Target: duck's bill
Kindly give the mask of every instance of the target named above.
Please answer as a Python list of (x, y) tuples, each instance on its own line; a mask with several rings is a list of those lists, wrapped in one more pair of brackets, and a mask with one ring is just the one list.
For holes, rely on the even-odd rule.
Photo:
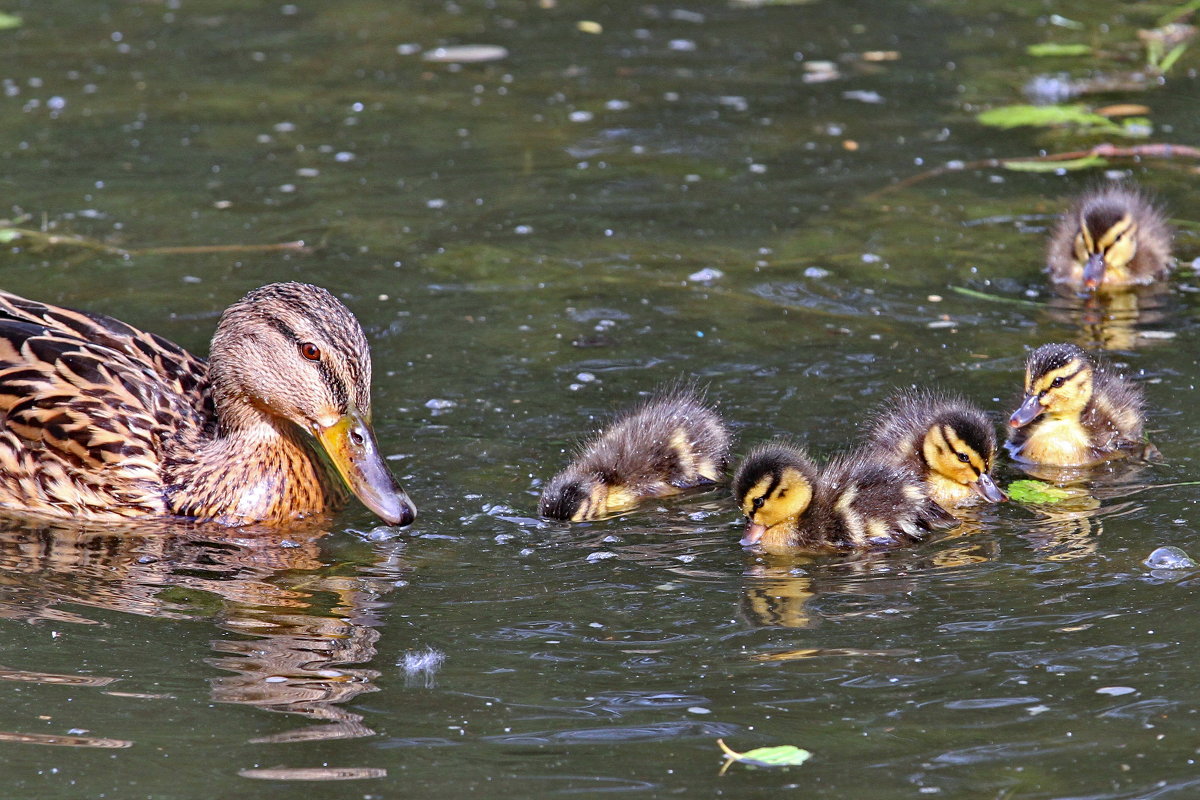
[(1038, 417), (1043, 411), (1043, 407), (1040, 402), (1039, 398), (1036, 394), (1028, 396), (1017, 410), (1013, 412), (1008, 423), (1015, 428), (1019, 428), (1028, 424)]
[(979, 476), (978, 481), (972, 487), (985, 501), (992, 503), (1004, 502), (1008, 499), (1006, 495), (997, 485), (988, 473), (984, 473)]
[(1105, 272), (1105, 264), (1103, 254), (1092, 254), (1085, 263), (1082, 272), (1082, 280), (1085, 288), (1093, 290), (1099, 287), (1103, 280)]
[(314, 434), (339, 474), (351, 491), (372, 511), (389, 524), (403, 526), (412, 523), (416, 515), (415, 506), (395, 479), (380, 455), (377, 443), (370, 426), (356, 409), (352, 408), (329, 427), (316, 426)]
[(740, 540), (739, 544), (744, 547), (752, 546), (756, 544), (761, 540), (767, 529), (765, 525), (751, 522), (748, 522), (743, 536)]

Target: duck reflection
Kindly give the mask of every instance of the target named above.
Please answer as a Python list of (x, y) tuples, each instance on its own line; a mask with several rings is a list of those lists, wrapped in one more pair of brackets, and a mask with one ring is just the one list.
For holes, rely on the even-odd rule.
[[(845, 556), (752, 554), (743, 573), (740, 613), (748, 624), (757, 627), (808, 628), (834, 617), (840, 619), (877, 613), (885, 606), (893, 606), (895, 599), (915, 590), (923, 580), (922, 573), (966, 567), (995, 559), (999, 556), (999, 546), (994, 538), (968, 535), (980, 529), (979, 509), (961, 510), (966, 518), (959, 530), (919, 549), (863, 552)], [(841, 599), (817, 611), (815, 601), (820, 597)]]
[(376, 691), (377, 671), (360, 666), (374, 659), (378, 636), (376, 614), (380, 596), (391, 588), (405, 567), (396, 559), (374, 566), (371, 574), (330, 566), (319, 545), (325, 530), (318, 526), (287, 530), (230, 530), (176, 524), (88, 527), (6, 521), (0, 531), (0, 617), (28, 622), (96, 624), (82, 609), (93, 608), (167, 619), (209, 617), (218, 628), (245, 638), (221, 637), (211, 643), (218, 655), (204, 661), (230, 673), (212, 680), (212, 697), (216, 702), (252, 705), (271, 711), (300, 715), (323, 723), (253, 741), (270, 742), (363, 737), (374, 733), (342, 705), (359, 694)]
[(1074, 327), (1077, 331), (1075, 342), (1086, 349), (1131, 350), (1158, 338), (1157, 332), (1145, 330), (1145, 326), (1163, 322), (1169, 315), (1167, 283), (1160, 282), (1143, 286), (1102, 287), (1096, 291), (1080, 294), (1061, 286), (1054, 286), (1054, 293), (1048, 303), (1050, 317), (1057, 322)]

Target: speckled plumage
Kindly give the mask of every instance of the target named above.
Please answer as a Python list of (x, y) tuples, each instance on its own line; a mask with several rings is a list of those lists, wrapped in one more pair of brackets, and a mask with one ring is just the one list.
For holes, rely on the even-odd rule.
[(1057, 466), (1080, 466), (1099, 462), (1120, 455), (1145, 453), (1149, 447), (1143, 439), (1144, 401), (1142, 388), (1074, 344), (1050, 343), (1035, 349), (1027, 359), (1024, 398), (1021, 406), (1013, 413), (1009, 433), (1009, 448), (1015, 458), (1029, 462)]
[[(1049, 238), (1047, 250), (1047, 270), (1052, 282), (1068, 286), (1078, 291), (1089, 291), (1098, 288), (1148, 284), (1165, 279), (1172, 266), (1171, 248), (1172, 232), (1163, 214), (1138, 188), (1111, 183), (1084, 193), (1075, 200), (1071, 207), (1057, 222)], [(1097, 259), (1097, 272), (1088, 273), (1087, 262), (1093, 257)]]
[(632, 506), (642, 499), (670, 495), (687, 488), (719, 481), (726, 465), (731, 437), (721, 418), (696, 390), (687, 387), (662, 391), (640, 405), (615, 417), (614, 421), (584, 445), (569, 466), (547, 483), (539, 503), (540, 514), (549, 518), (576, 521), (592, 519)]
[[(315, 451), (310, 434), (300, 427), (311, 416), (330, 417), (353, 405), (369, 416), (370, 359), (365, 337), (352, 313), (326, 290), (304, 284), (282, 283), (256, 289), (226, 311), (215, 333), (211, 364), (163, 338), (101, 315), (69, 310), (0, 293), (0, 508), (64, 517), (101, 520), (146, 516), (178, 516), (233, 524), (281, 522), (336, 507), (346, 500), (343, 487)], [(319, 341), (324, 349), (319, 362), (308, 364), (296, 353), (297, 339)]]
[(990, 477), (996, 449), (995, 427), (984, 413), (961, 397), (921, 390), (904, 390), (892, 395), (875, 412), (870, 422), (865, 448), (881, 459), (910, 468), (924, 479), (931, 497), (945, 508), (972, 502), (981, 497), (993, 503), (1005, 498)]
[(801, 550), (847, 550), (895, 545), (920, 540), (928, 531), (955, 526), (958, 521), (930, 498), (920, 477), (908, 467), (874, 459), (866, 450), (836, 456), (821, 469), (802, 448), (783, 442), (772, 442), (755, 447), (737, 468), (733, 483), (734, 499), (749, 522), (743, 544), (759, 543), (768, 551)]

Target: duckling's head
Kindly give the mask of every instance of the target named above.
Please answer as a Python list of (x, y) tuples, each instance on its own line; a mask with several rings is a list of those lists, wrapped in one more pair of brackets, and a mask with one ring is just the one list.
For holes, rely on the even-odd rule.
[(1126, 193), (1121, 191), (1109, 191), (1100, 193), (1081, 204), (1077, 210), (1076, 232), (1073, 245), (1074, 259), (1081, 269), (1083, 287), (1094, 291), (1108, 278), (1113, 282), (1128, 283), (1128, 269), (1138, 252), (1139, 221), (1135, 209), (1142, 203), (1135, 195), (1138, 204), (1131, 203)]
[(747, 520), (747, 526), (740, 544), (746, 547), (755, 544), (774, 529), (794, 527), (811, 502), (817, 473), (816, 467), (802, 448), (783, 442), (775, 442), (761, 445), (752, 450), (743, 461), (736, 472), (733, 483), (734, 498)]
[(225, 311), (214, 334), (210, 358), (210, 377), (221, 433), (227, 435), (266, 424), (290, 423), (311, 436), (353, 493), (369, 508), (390, 524), (407, 525), (413, 521), (416, 510), (383, 461), (371, 427), (371, 360), (366, 336), (354, 315), (327, 290), (307, 284), (290, 282), (271, 284), (252, 291)]
[(1091, 399), (1094, 386), (1095, 366), (1091, 357), (1075, 344), (1053, 343), (1040, 346), (1027, 359), (1023, 402), (1010, 418), (1009, 424), (1014, 428), (1024, 427), (1042, 414), (1062, 418), (1078, 418)]
[(991, 423), (980, 412), (970, 413), (964, 410), (951, 410), (939, 415), (932, 423), (921, 441), (922, 458), (929, 470), (947, 480), (970, 488), (988, 502), (1001, 502), (1007, 499), (990, 475), (996, 447), (995, 431)]
[(549, 519), (578, 522), (596, 519), (608, 513), (610, 509), (609, 498), (610, 488), (601, 476), (580, 473), (569, 469), (553, 478), (544, 489), (539, 502), (539, 513)]

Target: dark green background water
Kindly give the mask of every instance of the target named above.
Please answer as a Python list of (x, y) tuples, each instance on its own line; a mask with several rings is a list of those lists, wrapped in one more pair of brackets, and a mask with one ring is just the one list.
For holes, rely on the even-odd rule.
[[(1068, 133), (994, 132), (973, 121), (976, 110), (1021, 100), (1020, 85), (1037, 73), (1097, 68), (1100, 62), (1029, 59), (1026, 44), (1078, 40), (1104, 48), (1103, 70), (1136, 67), (1136, 34), (1168, 6), (1106, 2), (724, 4), (388, 2), (382, 0), (95, 2), (9, 0), (24, 26), (0, 33), (0, 214), (129, 248), (308, 241), (313, 251), (114, 256), (71, 248), (8, 247), (0, 261), (0, 286), (20, 294), (119, 316), (204, 353), (219, 311), (250, 288), (273, 280), (304, 279), (337, 291), (365, 324), (375, 353), (375, 422), (382, 446), (421, 512), (415, 527), (396, 538), (356, 505), (314, 537), (217, 537), (186, 531), (14, 528), (0, 539), (0, 750), (5, 798), (711, 796), (1099, 798), (1190, 797), (1197, 793), (1196, 575), (1152, 575), (1141, 561), (1163, 543), (1200, 554), (1195, 487), (1134, 488), (1198, 479), (1196, 304), (1184, 269), (1166, 313), (1141, 325), (1172, 340), (1119, 335), (1114, 358), (1145, 379), (1163, 465), (1113, 471), (1098, 498), (1050, 514), (1014, 504), (983, 512), (950, 538), (875, 557), (762, 561), (738, 549), (739, 520), (723, 491), (672, 499), (599, 524), (560, 526), (535, 520), (538, 487), (605, 415), (679, 375), (700, 377), (746, 446), (787, 433), (825, 454), (852, 442), (864, 412), (899, 385), (938, 385), (965, 393), (1000, 419), (1012, 406), (1026, 347), (1082, 335), (1069, 314), (957, 295), (954, 286), (1044, 302), (1044, 230), (1065, 199), (1098, 177), (967, 170), (873, 198), (873, 193), (932, 165), (1083, 148), (1098, 141)], [(1188, 53), (1163, 86), (1098, 99), (1149, 104), (1157, 142), (1197, 143), (1197, 60)], [(1179, 160), (1116, 165), (1154, 190), (1180, 220), (1196, 219), (1194, 164)], [(739, 749), (793, 743), (815, 752), (807, 766), (789, 771), (719, 770), (718, 736)], [(481, 42), (509, 48), (503, 61), (455, 66), (423, 61), (418, 49)], [(250, 770), (303, 769), (310, 778), (380, 776), (314, 785)], [(837, 79), (808, 83), (812, 61), (834, 61)], [(1176, 243), (1185, 266), (1200, 253), (1187, 229)], [(21, 742), (19, 734), (57, 737), (68, 746)], [(898, 51), (896, 61), (864, 62), (866, 51)], [(688, 279), (704, 267), (724, 273), (710, 284)], [(419, 668), (428, 650), (445, 655), (439, 668)], [(1054, 24), (1052, 10), (1084, 27)]]

